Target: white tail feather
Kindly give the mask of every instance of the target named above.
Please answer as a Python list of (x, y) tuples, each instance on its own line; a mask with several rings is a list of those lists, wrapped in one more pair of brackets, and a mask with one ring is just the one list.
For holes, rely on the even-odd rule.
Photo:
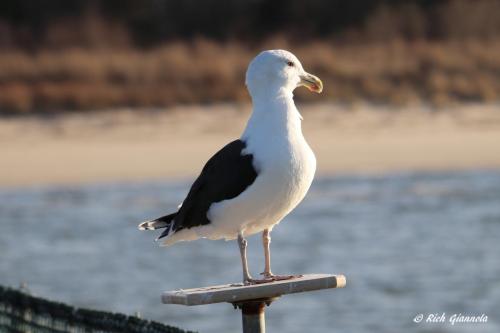
[(163, 221), (158, 221), (152, 220), (154, 221), (145, 221), (138, 225), (138, 229), (141, 230), (153, 230), (161, 228), (164, 228), (168, 226), (168, 223), (167, 223)]

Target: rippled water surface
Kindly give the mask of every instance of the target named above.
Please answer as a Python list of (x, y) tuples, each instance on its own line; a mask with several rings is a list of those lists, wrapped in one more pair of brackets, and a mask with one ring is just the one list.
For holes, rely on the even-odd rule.
[[(268, 332), (466, 332), (500, 332), (500, 172), (479, 172), (403, 174), (383, 176), (351, 176), (317, 179), (304, 202), (274, 230), (272, 248), (274, 272), (279, 273), (342, 273), (348, 277), (346, 289), (285, 296), (267, 310)], [(236, 242), (201, 240), (164, 249), (153, 244), (154, 233), (138, 232), (135, 225), (144, 219), (158, 216), (174, 208), (186, 193), (190, 182), (157, 182), (153, 183), (102, 185), (0, 190), (0, 283), (13, 286), (25, 283), (34, 294), (80, 306), (133, 314), (139, 311), (142, 316), (187, 329), (203, 332), (240, 332), (240, 315), (228, 304), (192, 307), (159, 304), (160, 291), (240, 281), (241, 271)], [(416, 314), (444, 313), (448, 316), (454, 313), (488, 315), (488, 324), (417, 324), (412, 321)], [(256, 274), (262, 270), (263, 258), (260, 237), (253, 236), (249, 243), (251, 269)]]

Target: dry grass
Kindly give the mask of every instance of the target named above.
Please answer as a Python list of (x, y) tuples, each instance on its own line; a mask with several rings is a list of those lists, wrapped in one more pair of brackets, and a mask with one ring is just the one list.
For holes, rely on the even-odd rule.
[[(18, 113), (40, 111), (76, 110), (106, 108), (120, 106), (163, 106), (181, 103), (207, 103), (217, 101), (239, 101), (248, 99), (244, 85), (244, 73), (249, 60), (262, 48), (287, 48), (298, 55), (307, 70), (320, 76), (325, 84), (325, 94), (328, 99), (346, 102), (365, 100), (394, 104), (405, 104), (423, 101), (441, 105), (457, 101), (491, 101), (500, 99), (500, 39), (438, 42), (383, 42), (353, 45), (333, 44), (323, 41), (293, 44), (279, 38), (275, 38), (257, 46), (249, 47), (236, 42), (221, 44), (203, 40), (190, 43), (173, 43), (147, 51), (132, 49), (96, 49), (92, 50), (76, 49), (41, 51), (33, 54), (19, 51), (6, 51), (0, 54), (0, 111)], [(311, 95), (298, 91), (298, 99), (309, 99)]]

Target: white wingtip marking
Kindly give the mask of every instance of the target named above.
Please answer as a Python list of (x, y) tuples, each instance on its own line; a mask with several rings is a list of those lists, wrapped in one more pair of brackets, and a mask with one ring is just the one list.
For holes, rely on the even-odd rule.
[(154, 230), (150, 225), (151, 221), (146, 221), (144, 222), (143, 222), (138, 225), (138, 229), (143, 231), (144, 230)]

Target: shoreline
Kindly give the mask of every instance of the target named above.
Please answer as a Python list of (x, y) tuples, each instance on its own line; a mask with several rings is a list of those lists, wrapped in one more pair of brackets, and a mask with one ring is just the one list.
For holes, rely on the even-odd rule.
[[(54, 117), (16, 117), (0, 119), (0, 149), (2, 156), (0, 171), (0, 188), (53, 185), (73, 185), (103, 182), (107, 183), (149, 181), (173, 179), (191, 179), (199, 173), (207, 159), (226, 143), (240, 136), (250, 112), (250, 105), (223, 104), (208, 106), (179, 106), (164, 112), (150, 112), (138, 110), (118, 110), (102, 112), (71, 114)], [(368, 105), (346, 106), (330, 104), (298, 105), (304, 118), (302, 131), (316, 155), (318, 163), (317, 176), (341, 174), (379, 174), (393, 172), (446, 171), (500, 168), (500, 105), (494, 104), (461, 105), (436, 112), (417, 106), (398, 111), (393, 107), (381, 107)]]

